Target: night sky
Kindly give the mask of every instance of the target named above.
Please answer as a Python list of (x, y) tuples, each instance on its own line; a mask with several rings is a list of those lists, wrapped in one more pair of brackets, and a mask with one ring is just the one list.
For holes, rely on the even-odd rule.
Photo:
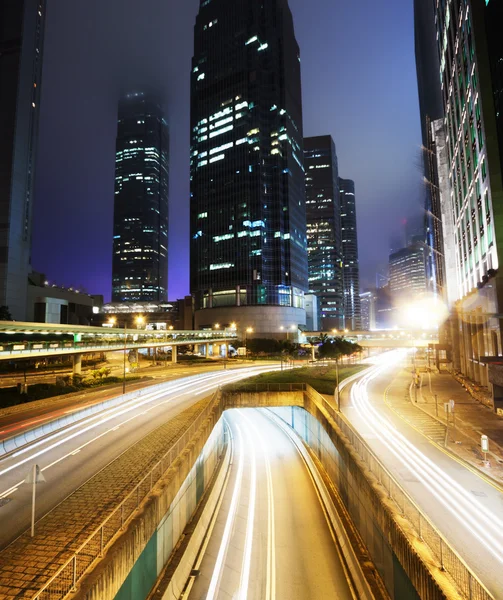
[[(137, 89), (143, 85), (158, 86), (164, 96), (171, 135), (170, 188), (170, 242), (169, 299), (175, 299), (189, 293), (189, 79), (193, 42), (193, 27), (199, 0), (88, 0), (84, 3), (53, 0), (49, 4), (44, 63), (39, 151), (34, 219), (32, 265), (52, 282), (82, 288), (110, 299), (115, 145), (117, 102), (122, 90)], [(419, 210), (422, 195), (420, 165), (420, 133), (414, 55), (412, 2), (363, 0), (348, 2), (329, 0), (290, 0), (301, 52), (304, 105), (304, 135), (333, 134), (337, 150), (341, 177), (355, 179), (362, 287), (374, 283), (376, 270), (386, 265), (390, 238), (399, 231), (404, 217)]]

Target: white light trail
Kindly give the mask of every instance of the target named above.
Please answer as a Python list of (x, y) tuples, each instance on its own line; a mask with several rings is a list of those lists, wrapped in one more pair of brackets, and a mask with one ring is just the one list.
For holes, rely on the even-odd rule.
[(237, 509), (243, 475), (244, 463), (243, 436), (238, 424), (236, 426), (239, 442), (239, 448), (238, 457), (239, 463), (230, 506), (221, 542), (209, 588), (206, 600), (214, 600), (217, 598), (219, 585), (223, 567), (229, 544), (234, 522)]
[[(144, 411), (136, 413), (97, 435), (76, 448), (72, 449), (49, 464), (43, 467), (43, 472), (71, 456), (75, 456), (79, 451), (110, 433), (115, 431), (121, 426), (164, 404), (168, 404), (185, 395), (194, 395), (214, 390), (217, 384), (230, 383), (265, 370), (271, 371), (280, 369), (276, 367), (264, 366), (266, 367), (252, 367), (223, 374), (219, 372), (197, 376), (196, 381), (192, 378), (176, 382), (172, 382), (164, 389), (128, 401), (120, 406), (111, 408), (85, 419), (64, 430), (19, 450), (14, 454), (8, 457), (9, 460), (20, 455), (26, 454), (44, 444), (48, 445), (32, 453), (25, 458), (14, 463), (0, 471), (0, 476), (4, 475), (74, 439), (110, 421), (128, 414), (145, 405), (150, 404), (162, 398), (162, 402), (157, 402)], [(12, 494), (23, 482), (23, 480), (0, 492), (0, 499)], [(50, 444), (53, 439), (73, 431), (74, 432)], [(174, 396), (173, 392), (181, 392)]]
[(251, 437), (248, 429), (245, 429), (247, 439), (251, 463), (251, 469), (250, 488), (248, 504), (248, 511), (246, 532), (239, 591), (238, 596), (238, 600), (247, 600), (250, 575), (253, 540), (256, 501), (257, 475), (257, 471), (255, 450), (255, 446)]
[(393, 356), (388, 355), (388, 363), (383, 362), (373, 369), (351, 388), (351, 398), (360, 417), (368, 426), (380, 441), (387, 446), (394, 456), (418, 478), (433, 495), (454, 517), (466, 529), (499, 561), (503, 563), (503, 521), (477, 500), (455, 480), (420, 451), (387, 419), (377, 411), (369, 399), (367, 385), (402, 357), (393, 353)]
[(245, 411), (239, 411), (239, 413), (246, 421), (253, 431), (261, 446), (264, 458), (267, 478), (268, 519), (267, 565), (266, 572), (266, 600), (274, 600), (276, 595), (276, 564), (275, 551), (276, 547), (275, 534), (274, 495), (271, 467), (268, 448), (262, 435), (259, 428), (254, 424), (253, 420), (247, 417)]

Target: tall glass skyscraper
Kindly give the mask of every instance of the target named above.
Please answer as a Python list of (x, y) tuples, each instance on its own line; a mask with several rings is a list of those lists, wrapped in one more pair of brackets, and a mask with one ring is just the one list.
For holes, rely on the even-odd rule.
[(305, 323), (304, 294), (307, 289), (307, 253), (300, 66), (299, 49), (295, 38), (292, 16), (286, 0), (259, 2), (252, 0), (201, 0), (195, 27), (195, 44), (191, 80), (191, 289), (195, 299), (196, 327), (235, 323), (242, 328), (251, 326), (257, 334), (278, 332), (281, 327), (290, 327)]
[(501, 321), (493, 315), (501, 313), (503, 305), (503, 275), (501, 268), (503, 257), (503, 192), (500, 115), (496, 110), (500, 104), (502, 51), (501, 32), (502, 4), (493, 0), (437, 0), (434, 5), (439, 66), (438, 79), (442, 94), (445, 116), (447, 167), (450, 190), (446, 210), (453, 216), (454, 224), (453, 228), (457, 281), (455, 292), (457, 323), (457, 339), (453, 341), (454, 350), (460, 354), (460, 364), (454, 365), (467, 375), (486, 386), (488, 382), (488, 368), (480, 358), (502, 354), (501, 333)]
[(342, 250), (344, 265), (344, 287), (345, 309), (345, 327), (352, 330), (357, 330), (361, 328), (360, 283), (359, 278), (359, 269), (358, 246), (355, 189), (354, 181), (347, 179), (339, 178), (339, 184), (341, 199)]
[(113, 276), (112, 302), (167, 301), (168, 240), (169, 144), (168, 127), (161, 108), (157, 100), (144, 93), (130, 93), (120, 100), (116, 146), (115, 191), (114, 210)]
[(309, 276), (309, 293), (315, 294), (319, 298), (320, 324), (322, 330), (327, 330), (344, 328), (344, 299), (340, 196), (337, 158), (334, 140), (329, 136), (304, 138), (304, 150), (306, 174), (306, 202)]
[(32, 208), (33, 204), (35, 169), (42, 73), (42, 64), (46, 8), (46, 0), (1, 0), (0, 5), (0, 229), (0, 305), (7, 305), (15, 320), (26, 320), (28, 278), (30, 263)]

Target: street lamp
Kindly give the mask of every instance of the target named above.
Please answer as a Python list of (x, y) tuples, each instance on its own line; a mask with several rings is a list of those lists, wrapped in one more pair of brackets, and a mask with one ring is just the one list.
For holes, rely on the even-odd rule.
[(215, 331), (216, 330), (219, 330), (220, 328), (220, 324), (218, 323), (217, 322), (214, 326)]
[(143, 315), (139, 315), (135, 317), (135, 322), (137, 326), (137, 329), (141, 329), (143, 324), (145, 324), (145, 318)]
[(253, 331), (254, 331), (252, 327), (247, 327), (245, 330), (245, 336), (244, 340), (246, 357), (247, 357), (247, 334), (253, 333)]

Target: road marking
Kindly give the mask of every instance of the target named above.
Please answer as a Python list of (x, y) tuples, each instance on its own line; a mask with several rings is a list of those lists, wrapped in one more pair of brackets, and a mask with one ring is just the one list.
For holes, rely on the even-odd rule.
[(275, 535), (274, 498), (274, 493), (271, 467), (269, 459), (267, 446), (260, 431), (252, 420), (247, 417), (242, 409), (239, 414), (247, 421), (257, 437), (260, 443), (264, 458), (266, 471), (267, 487), (268, 513), (268, 532), (266, 576), (266, 600), (274, 600), (276, 593), (276, 561), (275, 552), (276, 548)]
[(248, 503), (248, 511), (246, 532), (240, 583), (239, 594), (238, 596), (239, 600), (247, 600), (250, 575), (253, 539), (256, 499), (257, 475), (256, 459), (254, 443), (250, 436), (249, 431), (245, 429), (251, 456), (251, 468), (250, 495)]
[(367, 386), (374, 379), (383, 373), (389, 366), (384, 365), (374, 369), (352, 387), (351, 392), (355, 407), (360, 417), (376, 434), (378, 438), (401, 463), (408, 467), (434, 496), (498, 561), (503, 562), (503, 546), (500, 533), (503, 529), (503, 521), (479, 502), (471, 497), (463, 487), (406, 439), (391, 422), (377, 411), (368, 398)]
[(232, 498), (222, 538), (208, 592), (206, 596), (206, 600), (214, 600), (218, 597), (218, 592), (222, 571), (230, 540), (232, 530), (235, 518), (242, 480), (244, 466), (243, 447), (243, 438), (240, 427), (236, 424), (239, 442), (239, 449), (238, 458), (239, 462), (238, 469), (234, 486)]

